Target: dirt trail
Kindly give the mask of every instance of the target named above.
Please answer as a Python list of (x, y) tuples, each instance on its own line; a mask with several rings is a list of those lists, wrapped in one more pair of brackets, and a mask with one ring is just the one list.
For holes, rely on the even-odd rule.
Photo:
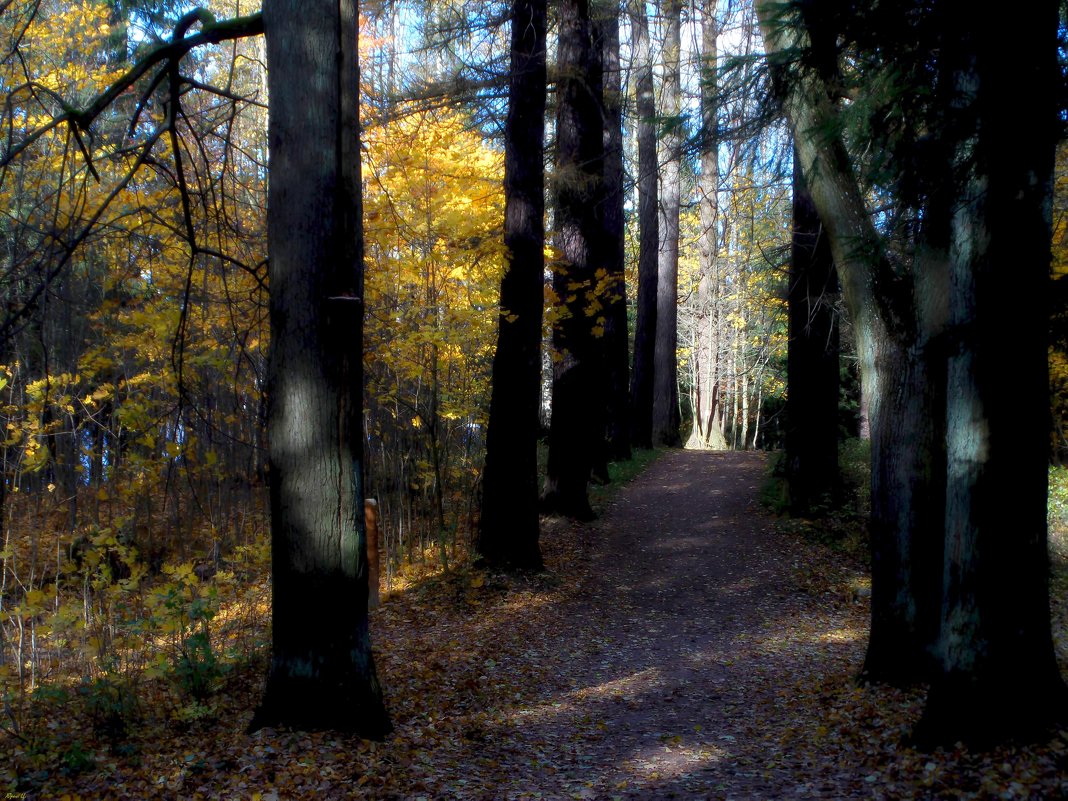
[(521, 706), (488, 742), (510, 780), (484, 797), (691, 798), (872, 797), (871, 779), (858, 767), (792, 747), (792, 735), (802, 728), (819, 729), (818, 721), (806, 720), (814, 676), (846, 677), (858, 667), (863, 645), (863, 612), (857, 606), (799, 592), (797, 578), (805, 568), (800, 547), (771, 532), (771, 522), (756, 502), (766, 463), (761, 454), (671, 451), (619, 494), (607, 514), (594, 527), (589, 579), (581, 595), (554, 613), (539, 647), (520, 656), (547, 662), (548, 675), (537, 702)]

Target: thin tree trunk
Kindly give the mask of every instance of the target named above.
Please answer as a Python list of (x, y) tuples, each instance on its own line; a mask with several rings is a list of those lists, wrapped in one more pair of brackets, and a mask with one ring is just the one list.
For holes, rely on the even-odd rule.
[(678, 400), (677, 347), (679, 236), (681, 197), (681, 150), (683, 138), (681, 128), (681, 18), (682, 4), (680, 0), (663, 0), (665, 27), (663, 50), (664, 75), (661, 90), (661, 116), (665, 121), (666, 129), (662, 135), (663, 155), (661, 159), (660, 234), (658, 257), (657, 303), (653, 405), (653, 441), (658, 444), (673, 446), (680, 444)]
[[(739, 360), (743, 363), (742, 374), (742, 380), (739, 392), (740, 412), (739, 416), (741, 424), (737, 447), (742, 450), (748, 448), (749, 416), (749, 382), (748, 371), (744, 364), (744, 352), (739, 352)], [(739, 339), (740, 343), (745, 343), (740, 332)]]
[(595, 40), (601, 47), (604, 79), (604, 163), (605, 201), (604, 212), (605, 306), (604, 343), (608, 376), (606, 455), (609, 460), (629, 460), (631, 455), (628, 334), (625, 279), (625, 243), (622, 70), (620, 59), (619, 3), (601, 1), (598, 6), (594, 22)]
[(659, 223), (657, 207), (658, 191), (658, 173), (656, 139), (656, 114), (653, 73), (648, 20), (645, 3), (640, 0), (629, 0), (628, 7), (632, 31), (632, 68), (636, 89), (636, 128), (638, 159), (637, 198), (639, 231), (638, 280), (631, 388), (632, 422), (632, 445), (641, 448), (651, 448), (653, 443), (652, 430), (657, 316)]
[(442, 457), (441, 433), (440, 428), (441, 424), (439, 408), (440, 402), (439, 352), (437, 343), (430, 345), (431, 368), (427, 433), (431, 454), (431, 466), (433, 473), (433, 511), (437, 530), (436, 539), (438, 544), (440, 563), (443, 571), (448, 572), (448, 565), (444, 493), (444, 465), (448, 461)]

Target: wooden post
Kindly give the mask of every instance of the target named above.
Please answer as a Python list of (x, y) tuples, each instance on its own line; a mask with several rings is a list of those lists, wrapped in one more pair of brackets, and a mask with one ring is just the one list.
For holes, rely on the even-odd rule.
[(379, 605), (380, 579), (379, 534), (377, 504), (376, 499), (365, 499), (364, 508), (367, 542), (368, 574), (368, 609), (374, 609)]

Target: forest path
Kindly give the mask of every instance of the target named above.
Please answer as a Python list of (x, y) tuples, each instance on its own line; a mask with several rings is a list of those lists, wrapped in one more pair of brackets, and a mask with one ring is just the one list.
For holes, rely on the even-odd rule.
[(687, 798), (872, 797), (872, 781), (852, 757), (818, 743), (828, 732), (820, 697), (823, 677), (835, 677), (831, 694), (850, 693), (849, 678), (859, 669), (867, 621), (861, 607), (836, 597), (802, 592), (808, 566), (804, 545), (772, 532), (772, 521), (756, 502), (767, 464), (763, 453), (714, 453), (674, 450), (663, 455), (644, 474), (620, 490), (604, 517), (592, 526), (589, 572), (580, 593), (548, 613), (543, 638), (515, 657), (537, 660), (546, 670), (534, 698), (504, 717), (485, 740), (497, 775), (510, 778), (484, 790), (484, 798)]

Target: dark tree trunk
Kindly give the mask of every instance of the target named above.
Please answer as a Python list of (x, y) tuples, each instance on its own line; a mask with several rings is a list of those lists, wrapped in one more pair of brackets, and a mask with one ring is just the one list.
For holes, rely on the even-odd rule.
[(268, 202), (271, 339), (268, 372), (268, 430), (272, 536), (273, 654), (265, 695), (251, 726), (283, 725), (301, 729), (336, 729), (378, 739), (391, 730), (372, 658), (367, 616), (368, 576), (362, 483), (362, 391), (363, 251), (358, 124), (357, 11), (354, 3), (267, 0), (263, 9), (271, 98), (269, 121), (271, 179)]
[[(964, 119), (953, 160), (962, 184), (952, 218), (950, 329), (954, 337), (949, 359), (946, 416), (947, 476), (945, 526), (945, 563), (938, 673), (917, 735), (928, 743), (984, 742), (1043, 736), (1050, 725), (1068, 718), (1068, 695), (1057, 667), (1050, 630), (1046, 507), (1049, 416), (1046, 299), (1050, 260), (1052, 183), (1055, 145), (1059, 134), (1057, 45), (1058, 3), (1046, 0), (997, 19), (960, 13), (944, 20), (944, 54), (956, 93), (953, 122)], [(1005, 41), (1029, 42), (1014, 53), (1012, 71), (1006, 71), (1001, 46)], [(1015, 300), (1005, 302), (1010, 286)]]
[(912, 245), (913, 261), (910, 279), (897, 287), (897, 298), (884, 286), (884, 308), (899, 309), (898, 315), (884, 313), (874, 328), (875, 355), (873, 368), (881, 391), (871, 394), (867, 402), (872, 456), (871, 508), (872, 594), (872, 625), (863, 674), (867, 680), (903, 686), (930, 679), (935, 668), (941, 594), (946, 475), (945, 426), (950, 214), (954, 203), (953, 178), (944, 159), (933, 157), (922, 168), (931, 186), (924, 200), (924, 214)]
[(659, 244), (658, 195), (658, 171), (656, 145), (656, 115), (650, 41), (645, 2), (631, 0), (628, 6), (632, 30), (632, 70), (636, 87), (636, 127), (638, 158), (637, 198), (639, 231), (638, 282), (631, 382), (632, 444), (640, 448), (652, 448), (652, 433), (658, 269), (657, 258)]
[(604, 363), (604, 337), (595, 335), (594, 326), (604, 326), (604, 316), (596, 311), (603, 304), (598, 295), (598, 271), (602, 269), (604, 155), (602, 136), (602, 100), (600, 55), (593, 45), (588, 0), (563, 0), (560, 7), (557, 94), (557, 150), (554, 195), (562, 263), (554, 268), (553, 287), (558, 302), (558, 316), (553, 329), (553, 390), (547, 474), (542, 500), (545, 511), (587, 520), (594, 516), (586, 494), (594, 456), (603, 443), (606, 393)]
[[(603, 287), (605, 310), (604, 343), (608, 376), (606, 455), (608, 459), (618, 461), (631, 459), (628, 334), (625, 277), (625, 249), (624, 180), (622, 112), (622, 72), (620, 58), (619, 4), (601, 2), (595, 20), (595, 40), (601, 48), (604, 79), (604, 232), (604, 253), (606, 276)], [(607, 479), (606, 467), (602, 478)]]
[(871, 628), (862, 676), (867, 681), (905, 686), (930, 678), (938, 630), (945, 461), (939, 436), (944, 383), (937, 380), (944, 371), (944, 356), (918, 346), (910, 348), (880, 327), (875, 339), (875, 366), (881, 391), (869, 398), (872, 466), (870, 535), (872, 583)]
[(661, 176), (656, 329), (653, 404), (653, 441), (658, 444), (673, 446), (680, 444), (680, 419), (678, 402), (677, 347), (679, 236), (681, 197), (681, 152), (683, 138), (681, 128), (681, 19), (682, 3), (678, 0), (664, 0), (665, 31), (663, 50), (664, 77), (661, 92), (661, 112), (666, 128), (662, 136), (663, 152)]
[(793, 175), (793, 235), (788, 303), (789, 330), (785, 452), (790, 512), (796, 516), (810, 515), (821, 509), (827, 512), (838, 491), (839, 478), (838, 457), (839, 334), (835, 305), (838, 294), (836, 276), (828, 238), (823, 231), (800, 167), (795, 156)]
[(477, 552), (492, 566), (540, 570), (537, 458), (541, 380), (541, 349), (544, 270), (544, 179), (543, 146), (546, 93), (546, 0), (516, 0), (512, 12), (512, 55), (505, 151), (505, 244), (509, 253), (508, 265), (502, 278), (498, 340), (493, 366), (492, 391)]

